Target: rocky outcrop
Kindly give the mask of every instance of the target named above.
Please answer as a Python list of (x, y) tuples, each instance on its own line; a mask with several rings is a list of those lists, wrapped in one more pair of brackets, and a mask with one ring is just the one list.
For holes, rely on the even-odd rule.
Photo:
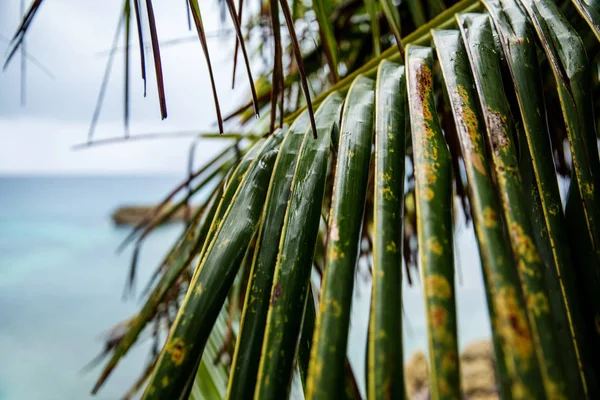
[[(491, 341), (482, 341), (472, 343), (466, 346), (460, 358), (461, 387), (463, 395), (463, 399), (474, 400), (494, 400), (499, 399), (495, 372), (493, 347)], [(408, 398), (414, 400), (429, 400), (428, 360), (422, 351), (418, 351), (413, 355), (408, 363), (405, 367), (405, 379)]]
[(462, 353), (460, 361), (462, 390), (465, 398), (476, 400), (486, 400), (499, 399), (495, 370), (493, 344), (489, 341), (482, 341), (469, 344)]
[(428, 365), (428, 361), (423, 351), (417, 351), (412, 356), (409, 362), (405, 367), (405, 381), (407, 394), (409, 399), (414, 399), (429, 398)]
[[(114, 223), (119, 226), (134, 226), (141, 222), (156, 206), (121, 206), (112, 213), (111, 217)], [(172, 214), (164, 223), (171, 223), (185, 221), (188, 216), (194, 215), (198, 209), (197, 206), (191, 206), (187, 211), (185, 207), (182, 207)], [(162, 211), (163, 214), (168, 213), (172, 206), (166, 206)]]

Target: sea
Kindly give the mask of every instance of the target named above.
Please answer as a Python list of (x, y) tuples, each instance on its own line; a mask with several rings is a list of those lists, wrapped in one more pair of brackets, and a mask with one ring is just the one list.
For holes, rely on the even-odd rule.
[[(91, 368), (88, 363), (102, 352), (107, 331), (121, 321), (133, 315), (140, 306), (140, 298), (122, 299), (131, 259), (131, 248), (117, 254), (116, 248), (129, 232), (131, 228), (114, 226), (110, 217), (115, 208), (124, 205), (148, 205), (157, 203), (183, 176), (0, 176), (0, 400), (42, 400), (119, 399), (128, 390), (148, 361), (151, 342), (148, 337), (143, 338), (118, 366), (99, 393), (92, 397), (90, 392), (103, 364)], [(460, 346), (491, 336), (476, 244), (470, 226), (459, 221), (456, 234), (457, 294)], [(370, 275), (359, 270), (356, 279), (348, 353), (361, 389), (364, 393), (364, 366), (370, 292)], [(413, 285), (403, 284), (404, 354), (406, 361), (418, 349), (428, 352), (423, 299), (418, 273), (413, 272)], [(182, 225), (174, 224), (159, 229), (146, 240), (140, 254), (136, 288), (143, 288), (149, 276), (182, 229)]]

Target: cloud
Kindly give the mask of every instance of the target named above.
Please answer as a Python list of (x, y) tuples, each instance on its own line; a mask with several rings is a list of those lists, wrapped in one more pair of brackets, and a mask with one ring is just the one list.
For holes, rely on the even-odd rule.
[[(20, 107), (20, 81), (19, 60), (15, 59), (6, 72), (0, 75), (0, 141), (0, 173), (67, 173), (164, 172), (181, 171), (185, 166), (189, 140), (167, 140), (106, 146), (74, 153), (69, 147), (85, 140), (97, 97), (107, 58), (100, 53), (110, 48), (122, 4), (122, 0), (108, 0), (101, 2), (74, 2), (70, 0), (54, 0), (44, 3), (27, 36), (27, 50), (43, 63), (55, 76), (54, 81), (32, 64), (27, 64), (27, 105)], [(156, 92), (155, 76), (151, 52), (147, 55), (148, 96), (144, 99), (136, 35), (132, 35), (132, 42), (135, 46), (131, 54), (131, 132), (166, 132), (178, 130), (216, 131), (216, 120), (207, 67), (198, 41), (161, 49), (169, 115), (167, 120), (161, 122)], [(247, 101), (247, 87), (240, 73), (239, 84), (235, 91), (230, 90), (232, 59), (234, 43), (232, 35), (210, 39), (209, 45), (223, 113)], [(123, 54), (118, 54), (115, 61), (98, 127), (98, 138), (122, 135), (124, 63)], [(196, 32), (188, 30), (185, 6), (183, 2), (174, 6), (172, 2), (155, 2), (159, 37), (164, 40), (191, 36)], [(19, 24), (19, 0), (10, 0), (0, 5), (0, 35), (11, 37)], [(217, 4), (209, 4), (202, 10), (207, 32), (214, 32), (222, 28)], [(206, 141), (201, 147), (206, 158), (221, 145)], [(149, 41), (148, 32), (144, 38)]]
[[(38, 119), (16, 119), (14, 120), (0, 120), (0, 172), (6, 174), (111, 174), (118, 173), (141, 174), (174, 173), (183, 175), (187, 173), (188, 151), (192, 138), (141, 141), (73, 150), (72, 145), (84, 142), (87, 125), (73, 122)], [(217, 153), (232, 141), (226, 139), (218, 140), (205, 140), (197, 147), (195, 160), (197, 164)], [(119, 135), (123, 129), (120, 123), (107, 123), (99, 134), (104, 137)], [(139, 125), (148, 130), (155, 124), (145, 123)]]

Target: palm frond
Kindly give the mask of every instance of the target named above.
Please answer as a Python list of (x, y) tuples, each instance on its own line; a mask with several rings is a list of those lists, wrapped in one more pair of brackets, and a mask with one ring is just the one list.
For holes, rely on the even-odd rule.
[(216, 86), (211, 63), (206, 36), (203, 24), (199, 5), (197, 0), (189, 0), (188, 3), (190, 12), (193, 17), (194, 23), (196, 27), (199, 39), (201, 43), (204, 55), (206, 59), (209, 73), (217, 117), (217, 120), (219, 129), (219, 133), (223, 134), (223, 124)]
[[(226, 1), (251, 84), (249, 98), (222, 123), (248, 122), (262, 109), (271, 113), (258, 121), (252, 133), (231, 134), (236, 143), (195, 171), (131, 232), (124, 244), (135, 243), (132, 285), (140, 245), (154, 229), (197, 196), (201, 205), (153, 275), (141, 311), (112, 332), (104, 354), (111, 354), (94, 392), (149, 325), (157, 342), (165, 324), (170, 332), (162, 351), (152, 360), (130, 393), (146, 385), (143, 399), (172, 398), (284, 399), (289, 396), (294, 376), (299, 375), (306, 400), (337, 398), (361, 399), (360, 386), (367, 387), (367, 399), (404, 399), (402, 331), (402, 261), (421, 270), (428, 333), (431, 398), (461, 398), (456, 298), (461, 286), (453, 284), (460, 265), (454, 255), (453, 235), (459, 211), (472, 220), (478, 246), (491, 327), (500, 397), (510, 399), (593, 399), (599, 397), (600, 245), (600, 165), (594, 106), (600, 85), (591, 75), (598, 67), (598, 16), (596, 4), (574, 0), (574, 9), (546, 0), (410, 0), (405, 3), (352, 0), (342, 3), (275, 0), (247, 18), (248, 41), (242, 35), (241, 7)], [(355, 271), (373, 266), (365, 377), (355, 375), (347, 356)], [(167, 116), (158, 38), (151, 0), (146, 0), (162, 115)], [(219, 126), (223, 130), (198, 1), (188, 1), (209, 66)], [(252, 34), (258, 30), (263, 36), (254, 50), (271, 64), (254, 82), (250, 69)], [(10, 46), (8, 61), (21, 42), (42, 1), (34, 1)], [(561, 199), (557, 175), (570, 184), (565, 208)], [(129, 44), (131, 6), (124, 4), (126, 48)], [(212, 364), (233, 349), (232, 366)], [(142, 44), (139, 3), (134, 1), (139, 40)], [(124, 117), (128, 121), (128, 84), (126, 79)], [(282, 14), (290, 37), (280, 33)], [(278, 110), (280, 129), (274, 130)]]
[(328, 221), (328, 235), (326, 253), (326, 263), (312, 348), (307, 388), (307, 398), (331, 398), (344, 383), (344, 366), (350, 316), (350, 308), (353, 290), (354, 272), (358, 256), (358, 245), (361, 234), (362, 215), (365, 206), (373, 130), (375, 84), (373, 80), (360, 76), (354, 82), (348, 93), (342, 114), (330, 215)]
[(148, 16), (148, 24), (149, 24), (152, 47), (157, 86), (161, 114), (161, 118), (163, 119), (167, 118), (166, 96), (164, 86), (164, 80), (162, 68), (162, 62), (158, 34), (156, 25), (155, 14), (154, 15), (152, 0), (146, 0), (146, 9)]
[(315, 116), (318, 129), (318, 139), (313, 139), (311, 129), (306, 129), (291, 185), (291, 192), (282, 229), (270, 298), (270, 303), (261, 354), (259, 370), (256, 382), (255, 399), (278, 399), (286, 396), (291, 382), (291, 373), (294, 362), (296, 345), (300, 332), (306, 296), (310, 280), (311, 267), (318, 230), (329, 156), (330, 141), (337, 127), (342, 101), (341, 95), (333, 94), (321, 106)]
[[(219, 311), (225, 300), (247, 248), (260, 220), (262, 202), (264, 198), (277, 153), (277, 146), (281, 141), (283, 133), (273, 135), (263, 143), (255, 159), (249, 166), (227, 208), (219, 219), (219, 209), (212, 226), (216, 226), (212, 237), (209, 233), (210, 244), (204, 246), (199, 263), (172, 329), (160, 355), (155, 369), (144, 394), (144, 398), (165, 398), (178, 397), (197, 368), (206, 344), (210, 330), (205, 327), (213, 326)], [(235, 246), (236, 251), (232, 250), (231, 245)]]
[(374, 170), (375, 180), (373, 214), (373, 230), (380, 233), (373, 237), (373, 264), (371, 304), (368, 348), (369, 352), (367, 380), (368, 397), (374, 399), (385, 399), (389, 392), (389, 398), (396, 399), (404, 397), (402, 344), (393, 338), (402, 337), (402, 315), (396, 311), (402, 308), (402, 248), (403, 236), (404, 166), (406, 137), (408, 124), (407, 103), (404, 95), (406, 88), (405, 67), (383, 60), (378, 69), (375, 105), (375, 163)]
[(409, 45), (406, 52), (406, 73), (415, 175), (415, 193), (420, 266), (424, 289), (429, 335), (431, 385), (432, 395), (437, 398), (458, 398), (460, 394), (458, 359), (457, 321), (455, 303), (453, 242), (452, 227), (452, 170), (450, 164), (450, 156), (435, 109), (432, 66), (433, 66), (432, 48)]
[[(468, 180), (470, 205), (482, 266), (490, 319), (498, 327), (514, 325), (517, 318), (504, 312), (505, 304), (496, 303), (499, 292), (519, 291), (513, 264), (507, 255), (511, 253), (509, 244), (504, 232), (500, 208), (496, 193), (483, 135), (483, 123), (478, 110), (473, 78), (470, 72), (467, 55), (458, 30), (434, 30), (433, 39), (441, 69), (444, 83), (457, 131)], [(516, 357), (515, 353), (520, 347), (509, 346), (516, 338), (510, 330), (492, 329), (494, 347), (498, 374), (506, 378), (500, 381), (500, 393), (511, 393), (511, 382), (517, 379), (522, 371), (514, 361)], [(512, 365), (510, 371), (506, 365)]]
[(254, 257), (244, 304), (244, 310), (240, 323), (240, 334), (237, 342), (232, 365), (232, 372), (228, 388), (228, 399), (243, 399), (253, 392), (259, 365), (262, 345), (270, 298), (278, 247), (294, 170), (296, 166), (299, 149), (303, 141), (308, 121), (308, 113), (304, 113), (290, 128), (281, 146), (280, 152), (274, 168), (272, 182), (269, 187), (261, 224), (259, 229), (256, 250)]
[(338, 65), (338, 55), (337, 42), (334, 35), (334, 28), (333, 28), (329, 13), (331, 10), (332, 1), (318, 0), (314, 0), (312, 4), (319, 27), (319, 33), (323, 49), (328, 65), (332, 83), (334, 84), (339, 80)]
[[(260, 181), (266, 201), (252, 209), (256, 224), (260, 224), (226, 398), (279, 399), (288, 395), (296, 359), (307, 399), (330, 398), (341, 387), (349, 387), (348, 396), (360, 398), (346, 355), (354, 271), (361, 258), (360, 243), (372, 241), (374, 271), (366, 377), (369, 398), (403, 398), (402, 366), (400, 286), (402, 225), (410, 222), (406, 213), (415, 212), (412, 234), (416, 235), (427, 312), (432, 396), (460, 397), (457, 323), (454, 280), (452, 182), (456, 178), (456, 156), (464, 160), (468, 196), (483, 267), (501, 395), (508, 398), (566, 398), (586, 396), (596, 392), (594, 361), (581, 351), (589, 341), (589, 305), (582, 309), (574, 284), (581, 271), (570, 271), (572, 249), (564, 242), (565, 228), (545, 113), (545, 96), (534, 35), (576, 35), (555, 8), (490, 0), (484, 4), (490, 14), (474, 14), (481, 5), (465, 0), (444, 11), (441, 3), (436, 17), (407, 36), (406, 81), (399, 48), (393, 46), (325, 90), (314, 102), (316, 131), (311, 128), (310, 111), (301, 108), (286, 117), (292, 124), (281, 144), (265, 139), (279, 152), (272, 176), (266, 172)], [(200, 263), (144, 398), (185, 393), (199, 364), (205, 339), (198, 341), (199, 325), (208, 321), (228, 291), (235, 264), (219, 265), (218, 243), (241, 258), (241, 247), (230, 245), (222, 230), (208, 233)], [(589, 111), (586, 94), (575, 91), (584, 81), (572, 71), (585, 60), (581, 57), (574, 63), (564, 58), (565, 48), (541, 38), (565, 110), (564, 117), (574, 157), (588, 171), (593, 171), (592, 127), (568, 132)], [(213, 228), (235, 223), (228, 214), (255, 198), (243, 188), (259, 181), (251, 172), (244, 174), (240, 188), (227, 202), (227, 212), (217, 210)], [(409, 120), (414, 177), (414, 211), (403, 210), (405, 125)], [(307, 296), (311, 270), (322, 259), (323, 278), (319, 295), (319, 311), (313, 315)], [(441, 68), (442, 93), (454, 124), (439, 123), (434, 53)], [(323, 203), (326, 207), (327, 243), (315, 252)], [(592, 222), (586, 216), (589, 245), (596, 252)], [(594, 191), (588, 202), (582, 200), (578, 221), (597, 197)], [(202, 297), (197, 288), (211, 283), (211, 297)], [(271, 88), (272, 113), (282, 88)], [(333, 186), (330, 190), (324, 187), (329, 168)], [(172, 354), (191, 356), (177, 365)], [(277, 66), (273, 74), (273, 86), (279, 81)], [(366, 184), (371, 173), (374, 181), (373, 190)], [(572, 183), (580, 195), (582, 186), (574, 179)], [(295, 41), (291, 46), (298, 55), (300, 48)], [(288, 28), (292, 16), (284, 11)], [(496, 29), (499, 41), (495, 44), (492, 32)], [(159, 387), (166, 376), (170, 385)], [(576, 173), (575, 178), (594, 176)], [(457, 129), (453, 140), (450, 128)]]

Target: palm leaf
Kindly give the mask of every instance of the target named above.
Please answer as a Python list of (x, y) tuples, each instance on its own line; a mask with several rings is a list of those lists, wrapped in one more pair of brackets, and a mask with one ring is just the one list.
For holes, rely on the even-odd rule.
[(141, 16), (140, 9), (139, 0), (132, 0), (134, 5), (134, 9), (136, 20), (136, 24), (138, 36), (138, 44), (140, 48), (140, 52), (141, 74), (142, 78), (144, 87), (144, 96), (146, 96), (146, 75), (145, 54), (143, 48), (143, 42), (144, 44), (143, 35), (143, 30), (141, 22)]
[(306, 395), (307, 392), (307, 384), (311, 350), (312, 346), (312, 341), (316, 319), (316, 305), (312, 285), (309, 285), (305, 308), (302, 323), (301, 333), (298, 348), (297, 362), (303, 390)]
[(146, 301), (132, 323), (128, 326), (128, 330), (113, 351), (111, 358), (105, 367), (92, 392), (96, 393), (103, 384), (122, 357), (127, 353), (142, 331), (159, 310), (159, 306), (164, 300), (168, 293), (172, 290), (173, 286), (186, 267), (190, 265), (206, 237), (219, 203), (220, 191), (216, 191), (213, 197), (211, 206), (206, 213), (195, 216), (189, 227), (183, 234), (179, 243), (160, 266), (163, 272), (158, 282), (148, 296)]
[(156, 76), (159, 101), (162, 119), (167, 118), (167, 113), (166, 98), (164, 86), (164, 79), (162, 69), (162, 61), (160, 52), (160, 48), (153, 7), (152, 0), (146, 0), (146, 6), (148, 17), (148, 22), (150, 29), (150, 34), (154, 59), (154, 64)]
[[(525, 200), (534, 212), (533, 223), (535, 240), (545, 265), (552, 266), (544, 273), (549, 289), (549, 298), (559, 337), (561, 349), (569, 350), (563, 352), (563, 361), (569, 382), (569, 387), (574, 390), (569, 396), (575, 398), (584, 398), (585, 378), (580, 357), (584, 350), (581, 346), (582, 322), (575, 299), (574, 276), (568, 244), (567, 231), (556, 177), (553, 166), (553, 158), (549, 134), (544, 109), (542, 82), (535, 44), (534, 31), (517, 4), (510, 0), (502, 2), (486, 1), (485, 3), (496, 26), (513, 82), (521, 116), (523, 129), (518, 130), (525, 139), (520, 138), (519, 143), (527, 154), (521, 158), (521, 170), (526, 190), (533, 196), (525, 196)], [(566, 326), (570, 329), (561, 329)]]
[[(598, 198), (600, 166), (596, 142), (596, 134), (593, 119), (593, 109), (590, 89), (589, 62), (580, 37), (554, 4), (543, 0), (538, 4), (527, 0), (523, 0), (523, 5), (535, 29), (546, 56), (555, 81), (572, 157), (573, 170), (566, 210), (570, 240), (577, 277), (577, 289), (585, 294), (581, 302), (583, 317), (585, 321), (591, 358), (597, 360), (600, 350), (596, 345), (600, 332), (594, 328), (600, 314), (600, 298), (594, 294), (600, 282), (600, 248), (598, 244)], [(596, 369), (599, 364), (595, 361)]]
[(446, 8), (444, 4), (443, 0), (427, 0), (426, 2), (428, 10), (429, 17), (430, 19), (438, 15), (443, 12)]
[[(130, 3), (126, 0), (125, 3), (124, 8), (120, 14), (119, 18), (113, 39), (112, 46), (106, 65), (98, 96), (88, 132), (88, 145), (93, 144), (93, 137), (99, 118), (108, 84), (116, 52), (116, 49), (123, 26), (125, 24), (126, 45), (128, 46), (129, 42), (129, 12), (127, 6)], [(128, 136), (129, 103), (128, 98), (129, 94), (128, 85), (129, 80), (127, 75), (128, 73), (128, 57), (126, 57), (125, 68), (125, 84), (124, 107), (125, 136)]]
[(596, 0), (589, 0), (585, 1), (581, 0), (573, 0), (573, 3), (581, 15), (585, 20), (594, 33), (597, 39), (600, 40), (600, 3)]
[[(469, 185), (469, 195), (471, 210), (481, 258), (490, 318), (500, 326), (511, 323), (500, 309), (504, 304), (495, 304), (496, 293), (508, 286), (513, 292), (518, 285), (511, 260), (505, 255), (510, 253), (510, 248), (500, 221), (501, 212), (496, 197), (482, 134), (482, 124), (477, 107), (477, 95), (475, 91), (466, 53), (461, 40), (459, 30), (434, 30), (433, 37), (448, 99), (452, 110)], [(519, 378), (507, 369), (507, 363), (512, 363), (514, 348), (507, 346), (504, 355), (504, 347), (513, 336), (507, 330), (492, 329), (494, 347), (496, 358), (496, 368), (499, 375), (506, 378), (501, 380), (500, 393), (508, 395), (511, 391), (510, 382)]]
[(566, 398), (566, 384), (564, 380), (565, 373), (553, 328), (543, 273), (543, 265), (533, 238), (531, 224), (524, 203), (522, 185), (516, 152), (513, 121), (510, 114), (509, 105), (503, 90), (497, 56), (493, 50), (493, 41), (488, 15), (478, 14), (459, 14), (457, 17), (472, 68), (486, 127), (488, 145), (492, 156), (506, 227), (515, 259), (525, 301), (532, 339), (535, 345), (533, 349), (537, 357), (547, 395), (554, 398)]
[(9, 48), (7, 51), (8, 56), (7, 57), (4, 64), (3, 69), (6, 69), (7, 66), (24, 40), (25, 35), (42, 4), (44, 0), (34, 0), (31, 4), (27, 12), (23, 17), (21, 23), (13, 37), (10, 42)]
[(396, 7), (392, 0), (382, 0), (381, 3), (383, 11), (392, 32), (396, 41), (397, 46), (401, 57), (403, 57), (403, 51), (401, 37), (401, 21), (400, 16)]
[(367, 378), (369, 399), (403, 399), (405, 395), (403, 380), (403, 356), (401, 343), (395, 339), (402, 335), (402, 284), (402, 250), (403, 234), (402, 229), (404, 181), (405, 136), (408, 119), (404, 67), (383, 60), (378, 69), (375, 105), (375, 176), (374, 213), (373, 266), (373, 284), (371, 304), (368, 348), (369, 352)]
[(200, 257), (202, 258), (207, 247), (210, 245), (215, 234), (223, 220), (225, 214), (235, 198), (239, 188), (250, 168), (255, 163), (258, 158), (262, 156), (265, 148), (265, 140), (260, 140), (252, 146), (249, 150), (241, 159), (235, 169), (231, 170), (226, 178), (226, 185), (225, 190), (221, 198), (212, 223), (209, 228), (204, 244), (200, 253)]
[(270, 187), (268, 191), (254, 257), (240, 325), (240, 333), (233, 358), (232, 373), (229, 383), (227, 399), (240, 399), (247, 398), (253, 392), (259, 365), (265, 326), (268, 310), (274, 271), (278, 253), (278, 247), (294, 171), (296, 164), (299, 150), (304, 138), (308, 121), (308, 113), (303, 113), (294, 123), (283, 141), (274, 169)]
[(129, 0), (125, 0), (123, 16), (125, 20), (125, 51), (124, 76), (124, 123), (125, 137), (129, 137), (130, 108), (130, 92), (129, 83), (130, 61), (130, 54), (129, 50), (130, 46), (131, 26), (131, 5)]
[(191, 400), (216, 399), (223, 398), (225, 394), (228, 376), (228, 367), (222, 364), (216, 365), (211, 361), (215, 359), (218, 352), (225, 340), (224, 336), (226, 331), (228, 303), (225, 303), (213, 328), (208, 340), (204, 354), (199, 366), (189, 398)]
[[(284, 89), (284, 74), (282, 62), (282, 44), (280, 26), (278, 1), (270, 1), (271, 22), (275, 44), (273, 65), (274, 65), (272, 76), (271, 93), (271, 108), (269, 132), (273, 132), (275, 123), (278, 100), (280, 107), (280, 125), (283, 125), (284, 111), (283, 97)], [(279, 93), (281, 93), (281, 97), (279, 97)]]
[[(431, 29), (441, 29), (451, 27), (455, 25), (454, 17), (456, 13), (474, 11), (479, 7), (479, 3), (475, 0), (461, 0), (452, 7), (446, 10), (431, 20), (421, 25), (402, 40), (402, 45), (405, 46), (409, 43), (418, 44), (426, 44), (431, 38)], [(336, 84), (331, 86), (313, 99), (311, 103), (315, 106), (319, 105), (326, 97), (335, 92), (346, 92), (356, 77), (362, 75), (369, 77), (374, 77), (380, 62), (385, 59), (392, 61), (402, 61), (397, 48), (392, 47), (382, 52), (380, 56), (370, 59), (363, 65), (347, 75)], [(286, 118), (286, 122), (293, 121), (307, 107), (300, 107), (296, 111), (289, 114)]]
[(318, 123), (318, 140), (311, 139), (310, 129), (306, 131), (292, 182), (292, 188), (282, 230), (278, 256), (273, 283), (255, 395), (254, 399), (281, 399), (287, 395), (291, 379), (296, 345), (300, 332), (302, 318), (320, 217), (332, 132), (337, 129), (337, 123), (342, 101), (341, 95), (333, 94), (320, 106), (315, 116)]
[(227, 7), (229, 11), (231, 19), (233, 23), (234, 27), (236, 33), (237, 41), (241, 46), (242, 53), (246, 67), (254, 108), (254, 112), (257, 117), (259, 114), (258, 101), (255, 88), (254, 81), (251, 70), (250, 63), (247, 52), (244, 39), (241, 31), (240, 22), (242, 21), (239, 21), (235, 11), (235, 6), (232, 0), (226, 0)]
[(279, 0), (290, 36), (294, 57), (297, 64), (300, 77), (302, 90), (305, 98), (310, 119), (311, 126), (314, 138), (317, 138), (317, 127), (313, 110), (313, 107), (309, 90), (303, 59), (299, 42), (297, 37), (291, 12), (287, 0)]
[(374, 80), (358, 76), (349, 90), (344, 107), (341, 126), (331, 209), (328, 224), (327, 259), (313, 341), (307, 388), (307, 400), (331, 398), (344, 383), (344, 369), (354, 276), (360, 240), (362, 217), (364, 211), (373, 132), (374, 104)]
[(209, 73), (217, 117), (217, 120), (219, 129), (219, 133), (223, 134), (223, 120), (222, 120), (217, 91), (212, 69), (205, 32), (200, 11), (199, 5), (197, 0), (188, 0), (189, 9), (193, 17), (199, 39), (201, 43), (204, 55), (205, 56)]
[[(239, 49), (239, 41), (236, 35), (236, 39), (234, 51), (233, 60), (232, 83), (232, 89), (235, 88), (235, 80), (236, 74), (237, 64)], [(243, 23), (242, 22), (243, 8), (243, 0), (238, 0), (237, 15), (237, 19), (239, 24)]]
[(337, 43), (333, 31), (333, 27), (329, 17), (325, 3), (325, 0), (314, 0), (312, 4), (319, 26), (319, 33), (324, 52), (329, 68), (332, 83), (336, 83), (339, 79), (338, 68), (338, 56)]
[(427, 21), (422, 3), (417, 0), (407, 0), (408, 7), (414, 24), (417, 27), (424, 25)]
[[(593, 116), (593, 111), (589, 86), (590, 79), (587, 56), (581, 40), (554, 3), (544, 0), (535, 3), (530, 0), (523, 0), (522, 4), (535, 28), (555, 78), (573, 158), (573, 167), (579, 188), (579, 199), (572, 200), (582, 202), (588, 234), (598, 263), (600, 259), (600, 209), (596, 203), (598, 197), (600, 169)], [(569, 45), (564, 45), (568, 39)]]
[(371, 33), (373, 46), (373, 54), (378, 57), (381, 53), (380, 36), (380, 30), (376, 4), (375, 0), (363, 0), (366, 9), (369, 16), (370, 22)]
[(431, 48), (409, 45), (406, 52), (407, 81), (409, 112), (411, 120), (412, 142), (415, 173), (415, 188), (417, 223), (420, 266), (424, 289), (429, 335), (431, 383), (432, 395), (436, 398), (458, 398), (460, 394), (455, 302), (453, 241), (452, 234), (452, 197), (450, 155), (445, 143), (435, 109), (433, 93), (432, 52)]
[[(212, 326), (225, 299), (242, 259), (259, 222), (266, 189), (265, 183), (269, 181), (279, 144), (283, 134), (270, 136), (261, 148), (259, 154), (250, 166), (215, 232), (210, 244), (202, 256), (168, 339), (164, 346), (143, 398), (170, 398), (180, 396), (190, 377), (195, 373), (210, 332), (204, 326)], [(235, 252), (230, 248), (229, 243), (235, 246)], [(236, 202), (237, 197), (242, 201)]]

